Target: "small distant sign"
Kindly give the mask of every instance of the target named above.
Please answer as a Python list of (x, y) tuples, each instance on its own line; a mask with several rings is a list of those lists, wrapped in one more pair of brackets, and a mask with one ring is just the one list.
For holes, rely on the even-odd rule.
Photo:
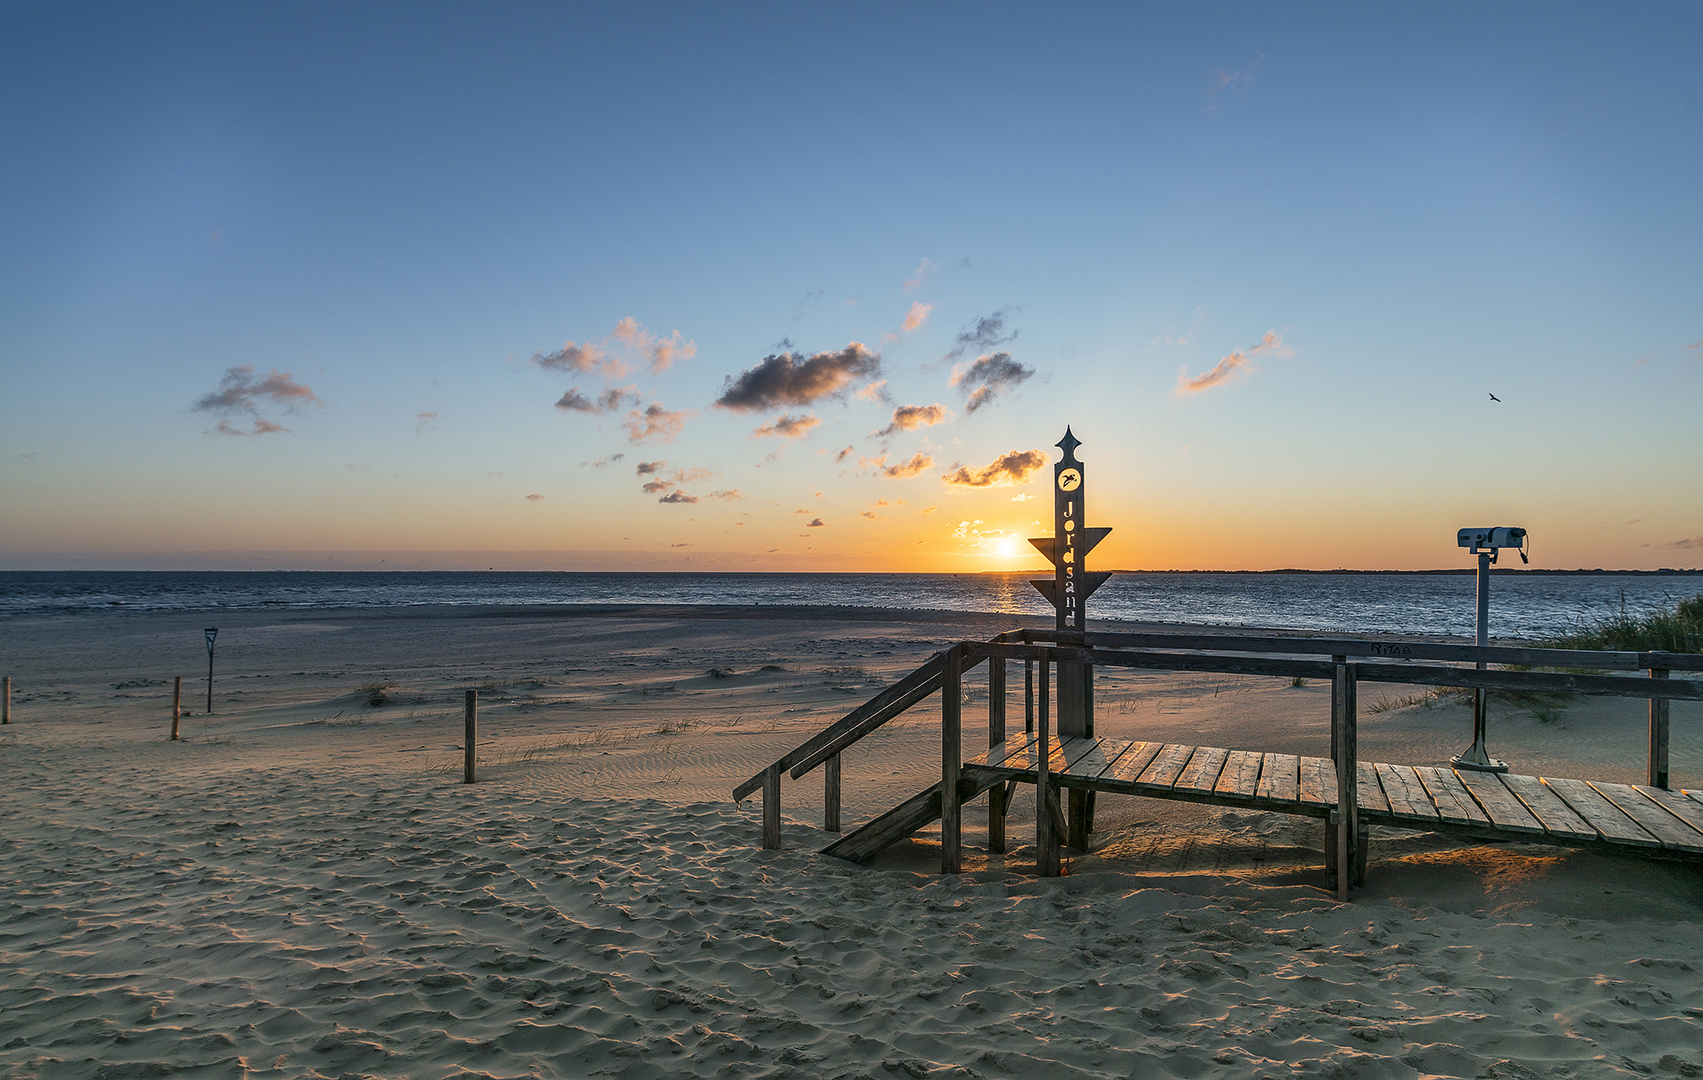
[(214, 649), (214, 645), (216, 637), (218, 631), (216, 627), (209, 627), (204, 629), (206, 644), (210, 654)]

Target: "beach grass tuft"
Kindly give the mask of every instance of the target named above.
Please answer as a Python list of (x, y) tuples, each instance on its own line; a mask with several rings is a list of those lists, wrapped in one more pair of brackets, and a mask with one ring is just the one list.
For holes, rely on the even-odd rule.
[(1567, 649), (1625, 651), (1703, 652), (1703, 593), (1680, 601), (1674, 605), (1640, 613), (1628, 611), (1624, 602), (1616, 609), (1571, 633), (1543, 641), (1545, 647)]

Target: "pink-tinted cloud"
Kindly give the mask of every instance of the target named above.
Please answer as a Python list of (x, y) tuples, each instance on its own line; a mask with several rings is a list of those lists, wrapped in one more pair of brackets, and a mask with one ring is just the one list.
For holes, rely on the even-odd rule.
[(653, 373), (664, 371), (677, 361), (693, 358), (696, 353), (695, 342), (683, 340), (679, 331), (675, 329), (668, 338), (659, 337), (644, 330), (633, 317), (629, 316), (620, 320), (610, 337), (634, 352), (643, 356)]
[(659, 402), (654, 401), (643, 410), (636, 409), (629, 412), (624, 424), (629, 440), (636, 444), (653, 438), (663, 442), (670, 441), (680, 433), (689, 414), (685, 411), (669, 411)]
[(696, 356), (695, 341), (684, 340), (677, 329), (665, 338), (648, 332), (631, 315), (621, 319), (601, 343), (568, 341), (559, 349), (552, 352), (535, 352), (530, 360), (543, 369), (579, 373), (594, 373), (606, 378), (619, 378), (631, 371), (634, 364), (641, 364), (654, 373), (664, 371), (675, 363)]
[(852, 444), (837, 452), (834, 459), (836, 463), (842, 463), (853, 453), (855, 448)]
[(1209, 371), (1194, 377), (1188, 377), (1185, 370), (1179, 371), (1177, 391), (1178, 395), (1198, 393), (1210, 389), (1254, 369), (1251, 362), (1258, 356), (1266, 352), (1278, 357), (1294, 356), (1294, 351), (1283, 342), (1280, 330), (1273, 329), (1266, 332), (1259, 343), (1245, 350), (1236, 350), (1222, 359)]
[(755, 367), (744, 372), (736, 379), (728, 377), (715, 405), (737, 411), (763, 411), (783, 405), (806, 406), (821, 399), (843, 395), (857, 379), (873, 376), (879, 372), (882, 356), (853, 340), (843, 351), (815, 353), (807, 359), (792, 351), (768, 355)]
[(289, 432), (282, 425), (258, 415), (262, 402), (291, 411), (303, 403), (322, 404), (316, 394), (304, 384), (296, 382), (291, 373), (272, 370), (264, 377), (257, 379), (253, 366), (243, 365), (228, 368), (217, 389), (205, 395), (193, 405), (195, 410), (229, 414), (241, 412), (254, 417), (252, 431), (243, 431), (222, 419), (215, 429), (222, 434), (239, 435), (258, 435)]
[(772, 423), (755, 428), (751, 433), (753, 437), (778, 437), (792, 439), (804, 437), (815, 427), (822, 423), (818, 417), (809, 414), (801, 416), (780, 415)]
[(588, 399), (575, 387), (569, 389), (554, 405), (559, 409), (589, 413), (603, 413), (614, 412), (626, 405), (637, 405), (640, 400), (636, 386), (628, 386), (607, 389), (599, 393), (595, 399)]
[(544, 369), (549, 370), (579, 373), (596, 373), (611, 377), (618, 377), (628, 372), (626, 367), (598, 346), (589, 342), (582, 344), (568, 340), (560, 349), (548, 353), (540, 351), (533, 354), (531, 362)]
[(545, 501), (545, 496), (537, 493), (525, 495), (526, 501), (533, 502), (540, 502)]
[(912, 430), (919, 427), (936, 425), (948, 418), (948, 411), (942, 404), (936, 403), (927, 405), (906, 405), (898, 407), (893, 411), (890, 423), (886, 429), (873, 433), (876, 438), (886, 438), (903, 431)]
[(892, 465), (887, 464), (885, 455), (872, 459), (866, 458), (860, 460), (860, 468), (870, 468), (891, 479), (901, 479), (911, 477), (933, 466), (935, 459), (924, 453), (918, 452), (905, 461)]
[[(730, 502), (743, 500), (743, 494), (737, 489), (724, 489), (722, 490), (713, 491), (706, 497)], [(735, 524), (743, 524), (741, 521)]]
[(1698, 549), (1703, 549), (1703, 536), (1678, 539), (1663, 546), (1685, 550)]
[(694, 504), (699, 502), (699, 498), (677, 490), (659, 498), (659, 503), (670, 504)]
[(253, 435), (262, 435), (276, 433), (288, 433), (289, 429), (271, 421), (260, 418), (254, 418), (252, 431), (244, 431), (235, 427), (227, 420), (220, 420), (216, 426), (216, 430), (221, 434), (242, 436)]
[(934, 305), (917, 301), (912, 304), (902, 325), (898, 331), (891, 332), (886, 335), (887, 340), (896, 341), (904, 334), (912, 332), (920, 328), (926, 324), (927, 318)]
[(904, 288), (908, 290), (916, 288), (936, 273), (939, 268), (929, 258), (923, 257), (909, 279), (904, 282)]
[(822, 519), (818, 517), (807, 523), (806, 527), (809, 528), (825, 527), (826, 523)]
[(961, 467), (941, 478), (948, 484), (957, 486), (978, 487), (1002, 486), (1021, 482), (1048, 462), (1048, 456), (1040, 449), (1027, 451), (1012, 451), (998, 458), (987, 466), (979, 468)]
[(416, 433), (424, 432), (434, 426), (434, 422), (438, 415), (436, 412), (424, 411), (416, 414)]
[(648, 461), (642, 461), (637, 463), (636, 468), (637, 475), (650, 475), (658, 473), (658, 471), (667, 465), (666, 460)]
[(642, 487), (643, 491), (648, 494), (654, 494), (670, 490), (675, 486), (674, 482), (666, 479), (657, 479), (645, 483)]

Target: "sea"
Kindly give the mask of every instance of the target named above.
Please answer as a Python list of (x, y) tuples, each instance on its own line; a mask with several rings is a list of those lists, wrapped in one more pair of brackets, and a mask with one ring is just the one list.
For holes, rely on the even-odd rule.
[[(1052, 611), (1024, 573), (932, 574), (826, 573), (346, 572), (0, 571), (0, 618), (85, 615), (96, 612), (202, 612), (345, 608), (403, 608), (427, 605), (757, 605), (964, 611), (1043, 617)], [(1347, 634), (1473, 635), (1477, 616), (1473, 572), (1167, 572), (1118, 572), (1086, 602), (1089, 619), (1291, 629)], [(1498, 638), (1540, 639), (1566, 633), (1618, 613), (1658, 610), (1703, 592), (1703, 573), (1492, 570), (1489, 634)]]

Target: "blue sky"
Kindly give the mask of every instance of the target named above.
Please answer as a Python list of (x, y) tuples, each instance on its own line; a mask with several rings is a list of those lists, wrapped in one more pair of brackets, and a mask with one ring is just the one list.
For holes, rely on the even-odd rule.
[(1044, 533), (1050, 447), (1071, 424), (1089, 465), (1089, 517), (1116, 530), (1095, 554), (1102, 567), (1458, 566), (1457, 526), (1518, 523), (1533, 531), (1534, 565), (1644, 567), (1703, 565), (1703, 68), (1703, 8), (1694, 4), (1429, 6), (1400, 11), (1349, 5), (807, 6), (94, 5), (0, 5), (0, 500), (0, 566), (355, 566), (975, 570), (1039, 564), (1019, 539)]

